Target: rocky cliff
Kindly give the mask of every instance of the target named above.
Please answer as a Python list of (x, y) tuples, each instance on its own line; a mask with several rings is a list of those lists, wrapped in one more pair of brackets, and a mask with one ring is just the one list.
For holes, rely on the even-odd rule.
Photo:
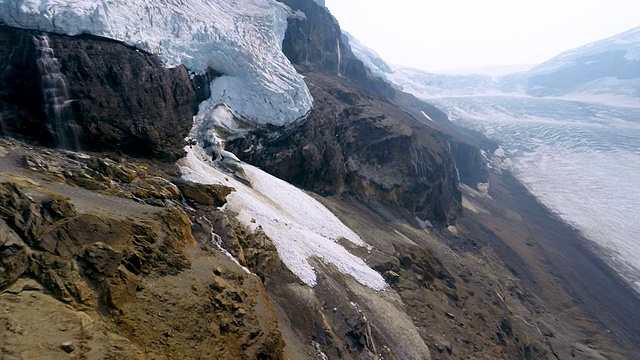
[[(184, 140), (191, 127), (191, 119), (197, 110), (196, 92), (184, 67), (169, 69), (163, 67), (157, 58), (117, 42), (86, 35), (70, 37), (51, 34), (48, 39), (54, 56), (61, 65), (60, 69), (67, 89), (71, 117), (77, 124), (76, 134), (80, 148), (90, 150), (120, 151), (129, 154), (174, 161), (183, 155)], [(3, 40), (0, 49), (0, 75), (5, 86), (0, 94), (0, 113), (3, 133), (31, 139), (46, 145), (56, 146), (55, 129), (44, 111), (42, 81), (42, 74), (37, 65), (39, 55), (34, 32), (0, 26), (0, 36)]]
[(287, 30), (283, 44), (283, 52), (294, 65), (312, 64), (316, 70), (326, 73), (342, 76), (368, 90), (387, 98), (395, 98), (395, 91), (392, 86), (379, 77), (374, 76), (371, 72), (353, 53), (346, 38), (342, 34), (339, 24), (327, 9), (313, 1), (305, 0), (278, 0), (294, 9), (304, 13), (306, 18), (289, 18)]
[[(192, 231), (193, 215), (171, 204), (180, 199), (178, 187), (162, 177), (162, 171), (140, 162), (119, 163), (100, 157), (71, 158), (45, 149), (29, 150), (16, 142), (2, 142), (0, 182), (0, 319), (0, 354), (9, 358), (80, 358), (89, 359), (120, 358), (135, 359), (160, 358), (282, 359), (284, 345), (275, 314), (266, 291), (259, 278), (244, 271), (222, 253), (211, 246), (211, 232)], [(229, 189), (211, 189), (195, 184), (180, 184), (187, 200), (194, 206), (208, 207), (210, 214), (216, 212), (212, 196), (221, 206)], [(15, 160), (24, 160), (23, 167), (16, 167)], [(103, 180), (90, 182), (100, 174)]]
[[(0, 355), (9, 358), (163, 359), (176, 358), (257, 359), (412, 359), (501, 358), (548, 359), (578, 356), (598, 358), (600, 345), (609, 346), (589, 325), (583, 333), (564, 323), (563, 310), (577, 311), (560, 288), (553, 288), (564, 308), (553, 313), (520, 279), (528, 274), (521, 268), (518, 256), (507, 252), (508, 266), (494, 253), (492, 231), (508, 236), (519, 231), (500, 231), (522, 218), (518, 214), (494, 204), (490, 198), (465, 189), (465, 212), (486, 214), (487, 226), (470, 216), (460, 217), (462, 200), (456, 176), (470, 183), (486, 180), (481, 157), (470, 136), (450, 127), (443, 112), (393, 89), (353, 57), (336, 21), (315, 0), (286, 0), (288, 5), (307, 14), (290, 19), (283, 49), (305, 78), (316, 103), (307, 117), (285, 126), (247, 126), (226, 142), (226, 150), (316, 194), (309, 195), (264, 174), (247, 181), (246, 165), (230, 157), (213, 161), (208, 153), (197, 175), (218, 174), (218, 183), (205, 185), (186, 181), (173, 160), (180, 156), (196, 104), (209, 96), (209, 82), (219, 74), (214, 69), (190, 80), (185, 68), (164, 69), (155, 57), (117, 42), (86, 36), (70, 37), (48, 34), (48, 42), (67, 87), (71, 119), (77, 126), (82, 152), (38, 146), (57, 145), (43, 94), (39, 60), (44, 54), (33, 39), (46, 35), (2, 27), (0, 33), (0, 79), (7, 85), (0, 90), (0, 257)], [(322, 245), (345, 252), (386, 283), (377, 291), (343, 270), (353, 264), (331, 262), (319, 252), (305, 255), (316, 279), (314, 287), (306, 284), (282, 261), (292, 251), (278, 238), (299, 225), (297, 219), (277, 217), (283, 213), (308, 220), (311, 209), (294, 205), (304, 196), (317, 199), (316, 207), (336, 216), (362, 243), (339, 237)], [(300, 230), (293, 241), (313, 250), (315, 235)], [(244, 204), (263, 218), (251, 218), (234, 202)], [(272, 192), (294, 209), (282, 209)], [(616, 351), (605, 347), (604, 355), (621, 358)], [(259, 191), (261, 181), (274, 186)]]
[[(460, 194), (457, 188), (454, 161), (448, 145), (439, 132), (425, 125), (414, 113), (403, 108), (396, 99), (398, 94), (387, 82), (373, 75), (353, 54), (348, 43), (344, 41), (338, 24), (328, 11), (310, 0), (285, 0), (286, 4), (305, 13), (305, 19), (290, 19), (282, 49), (305, 79), (314, 99), (314, 108), (304, 120), (286, 127), (257, 130), (250, 136), (230, 142), (227, 146), (245, 161), (256, 164), (275, 175), (299, 186), (326, 195), (350, 192), (370, 201), (392, 204), (423, 220), (443, 224), (453, 221), (460, 211)], [(407, 95), (402, 94), (403, 103)]]
[(374, 95), (368, 95), (340, 77), (307, 70), (305, 74), (316, 105), (306, 120), (278, 130), (279, 136), (274, 138), (270, 132), (255, 132), (250, 136), (230, 142), (227, 147), (234, 150), (242, 159), (258, 165), (277, 176), (307, 189), (326, 195), (350, 193), (373, 203), (392, 204), (423, 220), (444, 224), (455, 219), (460, 209), (460, 198), (452, 156), (444, 139), (435, 131), (426, 127), (401, 108)]

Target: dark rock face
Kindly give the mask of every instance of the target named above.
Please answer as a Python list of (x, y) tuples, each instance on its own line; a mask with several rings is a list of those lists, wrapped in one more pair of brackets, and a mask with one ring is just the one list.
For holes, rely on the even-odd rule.
[(424, 125), (409, 113), (398, 106), (373, 96), (364, 95), (358, 88), (342, 78), (314, 72), (303, 72), (314, 99), (314, 108), (306, 120), (278, 130), (280, 136), (273, 138), (273, 128), (266, 132), (255, 131), (252, 136), (229, 142), (226, 146), (244, 160), (257, 165), (276, 176), (302, 187), (326, 195), (350, 192), (367, 200), (395, 205), (407, 210), (413, 215), (439, 223), (447, 223), (456, 217), (460, 209), (460, 194), (457, 185), (454, 163), (446, 140), (442, 134)]
[(488, 172), (485, 160), (477, 147), (471, 145), (464, 142), (451, 141), (451, 150), (454, 156), (458, 171), (460, 182), (464, 183), (476, 189), (478, 183), (484, 183), (488, 182)]
[(392, 86), (379, 77), (375, 77), (353, 53), (346, 38), (342, 34), (339, 24), (327, 9), (310, 0), (278, 0), (295, 10), (302, 11), (307, 19), (289, 18), (288, 26), (283, 43), (283, 52), (294, 65), (311, 65), (318, 71), (341, 76), (369, 91), (387, 98), (394, 98), (396, 93)]
[[(132, 155), (156, 158), (172, 162), (183, 155), (184, 139), (192, 125), (192, 117), (197, 110), (197, 95), (184, 66), (171, 69), (164, 68), (155, 56), (138, 51), (121, 43), (86, 35), (71, 37), (50, 34), (50, 45), (61, 66), (72, 106), (72, 117), (79, 126), (79, 144), (82, 149), (102, 151), (121, 151)], [(40, 75), (36, 65), (37, 53), (33, 40), (33, 32), (0, 26), (0, 78), (7, 86), (0, 90), (0, 110), (2, 133), (30, 139), (49, 146), (56, 145), (47, 127), (47, 119), (43, 111)], [(207, 95), (207, 86), (198, 84), (200, 98)]]
[(26, 31), (0, 26), (0, 85), (0, 135), (20, 137), (26, 139), (37, 139), (44, 144), (52, 144), (53, 138), (46, 128), (46, 118), (42, 102), (42, 94), (40, 88), (40, 77), (35, 60), (37, 54), (31, 33)]
[(135, 155), (148, 156), (171, 161), (183, 156), (184, 139), (190, 129), (197, 105), (194, 91), (185, 67), (169, 69), (163, 68), (157, 57), (137, 51), (117, 42), (103, 40), (88, 36), (73, 37), (51, 36), (52, 47), (62, 66), (63, 73), (67, 77), (70, 95), (73, 99), (73, 109), (76, 120), (83, 128), (85, 139), (82, 146), (93, 149), (118, 150)]

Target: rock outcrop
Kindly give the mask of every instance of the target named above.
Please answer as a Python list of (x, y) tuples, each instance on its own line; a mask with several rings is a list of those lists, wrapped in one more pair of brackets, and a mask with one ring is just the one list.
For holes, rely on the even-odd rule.
[(265, 170), (296, 185), (324, 195), (338, 194), (350, 192), (370, 201), (395, 205), (424, 220), (444, 224), (455, 219), (460, 209), (460, 199), (453, 160), (447, 144), (438, 132), (423, 125), (410, 114), (396, 105), (372, 95), (366, 95), (342, 78), (314, 72), (304, 72), (316, 105), (306, 120), (278, 130), (279, 136), (274, 138), (270, 132), (255, 132), (250, 136), (230, 142), (227, 146), (245, 161), (257, 164)]
[[(285, 127), (258, 129), (245, 138), (230, 141), (226, 146), (243, 160), (257, 165), (278, 177), (309, 190), (325, 195), (352, 193), (374, 203), (391, 204), (407, 211), (410, 218), (416, 217), (437, 224), (448, 224), (456, 218), (461, 208), (454, 161), (448, 145), (439, 131), (426, 125), (419, 118), (420, 112), (406, 109), (408, 95), (398, 93), (387, 82), (373, 75), (353, 54), (348, 43), (344, 41), (339, 25), (327, 10), (310, 0), (282, 0), (288, 6), (305, 13), (306, 18), (290, 18), (282, 50), (303, 75), (314, 99), (314, 107), (305, 119)], [(427, 104), (419, 104), (424, 107), (431, 111)]]
[[(134, 49), (118, 42), (87, 35), (72, 37), (50, 34), (49, 43), (64, 75), (73, 119), (79, 126), (77, 133), (80, 148), (88, 150), (120, 151), (132, 155), (156, 158), (167, 161), (174, 161), (183, 155), (184, 139), (192, 126), (192, 117), (197, 110), (197, 95), (185, 67), (165, 68), (156, 57)], [(37, 51), (33, 32), (0, 26), (0, 78), (6, 86), (0, 91), (0, 113), (2, 133), (34, 140), (45, 145), (56, 146), (51, 126), (44, 112), (43, 98), (37, 61)], [(199, 97), (206, 96), (206, 88), (199, 91)]]
[(396, 93), (393, 87), (382, 79), (373, 75), (369, 69), (353, 53), (347, 40), (343, 35), (338, 23), (325, 7), (311, 0), (278, 0), (295, 10), (305, 13), (305, 19), (289, 18), (288, 26), (283, 43), (283, 52), (294, 65), (312, 65), (318, 71), (343, 77), (367, 90), (386, 98), (394, 98)]
[[(158, 358), (282, 359), (284, 345), (270, 301), (263, 286), (257, 277), (246, 273), (221, 253), (196, 242), (191, 232), (191, 222), (182, 210), (166, 208), (141, 218), (117, 215), (119, 208), (103, 209), (102, 214), (79, 212), (70, 199), (42, 188), (22, 188), (13, 183), (1, 183), (0, 188), (0, 300), (2, 311), (0, 319), (3, 332), (0, 354), (26, 358), (63, 358), (68, 353), (77, 358), (97, 359), (106, 357), (139, 359)], [(39, 317), (46, 313), (58, 314), (57, 318), (43, 321)], [(26, 311), (29, 306), (39, 311)]]

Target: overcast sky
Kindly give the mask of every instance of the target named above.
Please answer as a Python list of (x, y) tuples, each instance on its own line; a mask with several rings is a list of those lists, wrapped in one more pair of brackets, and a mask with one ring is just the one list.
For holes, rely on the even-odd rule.
[(342, 28), (376, 51), (388, 62), (420, 68), (429, 71), (446, 71), (508, 65), (536, 65), (566, 50), (614, 35), (640, 25), (640, 0), (450, 0), (326, 0), (326, 5), (340, 23)]

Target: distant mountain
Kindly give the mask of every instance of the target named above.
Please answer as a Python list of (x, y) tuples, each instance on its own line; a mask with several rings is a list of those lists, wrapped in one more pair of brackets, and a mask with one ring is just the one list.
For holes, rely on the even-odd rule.
[(455, 75), (430, 73), (423, 70), (386, 63), (379, 54), (362, 43), (351, 35), (343, 31), (343, 36), (351, 46), (353, 52), (371, 71), (375, 75), (385, 79), (395, 85), (398, 89), (412, 94), (420, 98), (426, 98), (493, 93), (499, 91), (500, 85), (497, 79), (486, 75)]
[(401, 89), (424, 99), (453, 96), (463, 96), (497, 94), (507, 94), (526, 95), (538, 97), (555, 96), (586, 99), (604, 102), (618, 101), (624, 99), (634, 104), (640, 95), (640, 26), (618, 35), (567, 51), (527, 71), (498, 77), (477, 74), (459, 75), (439, 74), (388, 64), (374, 51), (368, 48), (349, 35), (349, 41), (355, 54), (377, 75), (383, 77)]
[(636, 97), (640, 96), (640, 26), (621, 34), (567, 51), (545, 62), (522, 74), (526, 80), (526, 93), (535, 96), (590, 95), (615, 94)]

